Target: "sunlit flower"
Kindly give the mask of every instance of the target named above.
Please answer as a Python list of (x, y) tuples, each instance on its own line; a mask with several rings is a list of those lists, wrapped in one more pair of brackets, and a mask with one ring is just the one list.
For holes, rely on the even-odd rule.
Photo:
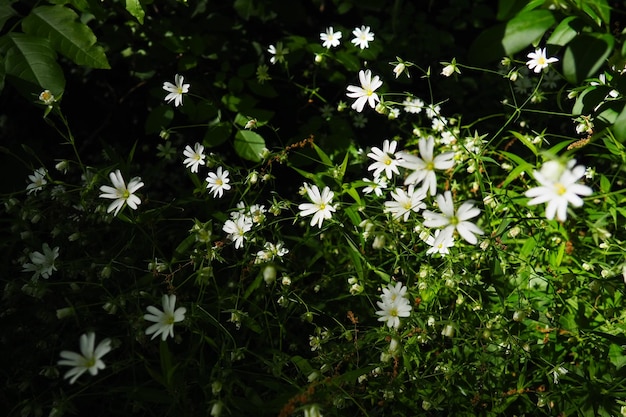
[(26, 186), (27, 194), (36, 193), (42, 189), (47, 183), (46, 176), (48, 171), (42, 167), (35, 170), (32, 175), (29, 175), (28, 178), (31, 182)]
[(390, 194), (394, 201), (385, 201), (385, 212), (391, 213), (394, 219), (403, 218), (403, 221), (407, 222), (411, 212), (416, 212), (427, 207), (423, 201), (426, 196), (425, 192), (421, 189), (416, 191), (414, 189), (414, 185), (409, 185), (407, 192), (401, 188), (396, 188), (395, 192), (391, 192)]
[(183, 94), (188, 93), (190, 84), (183, 84), (184, 76), (177, 74), (175, 76), (175, 84), (168, 82), (164, 82), (163, 87), (169, 94), (165, 97), (165, 101), (169, 103), (173, 100), (176, 107), (183, 104)]
[(371, 71), (369, 69), (364, 71), (362, 70), (359, 71), (359, 78), (361, 86), (357, 86), (349, 85), (347, 88), (348, 91), (347, 96), (357, 100), (350, 106), (358, 112), (362, 111), (367, 102), (370, 106), (370, 107), (375, 108), (377, 104), (380, 100), (378, 96), (374, 91), (383, 85), (382, 81), (379, 78), (379, 76), (372, 77)]
[(332, 26), (327, 28), (325, 33), (320, 33), (320, 38), (323, 42), (322, 46), (327, 48), (336, 47), (340, 44), (340, 39), (342, 38), (342, 34), (340, 31), (334, 32)]
[(421, 112), (424, 106), (424, 102), (420, 99), (419, 98), (415, 98), (407, 97), (403, 102), (402, 104), (405, 112), (410, 113), (417, 114)]
[(536, 73), (540, 73), (543, 69), (548, 67), (552, 63), (558, 62), (558, 58), (552, 57), (547, 59), (546, 52), (546, 48), (537, 48), (535, 51), (528, 54), (527, 57), (530, 58), (526, 64), (530, 70), (532, 70)]
[(454, 246), (454, 239), (453, 234), (448, 232), (438, 229), (434, 231), (434, 236), (429, 234), (425, 242), (430, 246), (426, 253), (430, 255), (437, 253), (444, 255), (449, 254), (449, 248)]
[(310, 224), (313, 227), (316, 223), (319, 228), (321, 228), (323, 221), (332, 217), (332, 213), (336, 211), (335, 207), (332, 204), (332, 199), (335, 193), (331, 191), (329, 187), (325, 186), (320, 195), (319, 188), (315, 185), (311, 185), (305, 184), (306, 192), (312, 203), (303, 203), (299, 205), (300, 215), (303, 216), (313, 215)]
[(45, 90), (41, 92), (38, 99), (46, 105), (50, 105), (55, 102), (56, 102), (56, 99), (50, 90)]
[(403, 152), (399, 152), (400, 158), (399, 165), (412, 171), (404, 181), (404, 185), (422, 183), (421, 189), (433, 196), (436, 194), (437, 182), (435, 170), (448, 170), (454, 166), (454, 152), (446, 152), (434, 157), (434, 138), (431, 136), (426, 139), (422, 137), (418, 142), (419, 152), (419, 156), (414, 155)]
[(126, 203), (131, 209), (136, 210), (141, 201), (139, 197), (134, 194), (138, 189), (144, 186), (144, 184), (139, 177), (135, 177), (130, 180), (127, 187), (126, 185), (119, 169), (109, 174), (113, 187), (104, 185), (99, 188), (102, 193), (99, 197), (109, 199), (114, 199), (107, 209), (107, 213), (114, 211), (115, 217)]
[(436, 200), (442, 213), (436, 213), (427, 209), (423, 213), (424, 220), (423, 225), (430, 228), (443, 228), (443, 233), (453, 234), (454, 230), (458, 232), (464, 240), (471, 244), (477, 244), (476, 234), (480, 235), (485, 233), (477, 226), (468, 220), (477, 216), (480, 214), (480, 209), (474, 207), (473, 201), (466, 201), (455, 211), (451, 192), (447, 191), (442, 195), (437, 195)]
[(223, 196), (223, 192), (231, 189), (231, 185), (229, 185), (230, 179), (228, 178), (229, 174), (229, 170), (224, 170), (221, 166), (217, 168), (215, 173), (211, 172), (210, 171), (206, 179), (207, 183), (207, 187), (213, 194), (213, 198), (217, 197), (221, 198)]
[(556, 216), (557, 220), (561, 221), (565, 221), (567, 217), (567, 208), (569, 203), (575, 207), (579, 207), (583, 205), (583, 200), (578, 196), (589, 196), (593, 192), (591, 188), (578, 182), (585, 174), (586, 168), (581, 165), (576, 166), (576, 160), (571, 160), (565, 165), (557, 161), (549, 161), (544, 163), (540, 171), (534, 171), (533, 173), (536, 180), (540, 185), (539, 187), (531, 188), (524, 194), (532, 199), (527, 204), (532, 205), (547, 203), (545, 215), (547, 219), (552, 220)]
[(50, 277), (54, 271), (56, 271), (55, 261), (59, 255), (59, 247), (51, 248), (46, 242), (42, 246), (42, 253), (37, 251), (32, 252), (28, 255), (31, 262), (23, 265), (23, 272), (34, 272), (32, 278), (35, 280), (40, 276), (46, 279)]
[(383, 190), (387, 187), (387, 183), (384, 177), (380, 176), (375, 176), (373, 181), (366, 178), (361, 179), (368, 184), (368, 185), (362, 189), (365, 194), (369, 194), (373, 192), (378, 196), (382, 196)]
[(175, 309), (176, 297), (174, 294), (169, 295), (163, 294), (162, 301), (163, 312), (156, 307), (148, 305), (147, 309), (148, 313), (143, 316), (145, 320), (156, 323), (145, 329), (145, 334), (148, 335), (152, 334), (152, 340), (160, 334), (163, 341), (165, 341), (169, 335), (169, 337), (174, 337), (174, 323), (182, 322), (185, 318), (186, 308), (182, 307)]
[(87, 371), (93, 376), (97, 375), (98, 371), (105, 368), (105, 365), (101, 358), (111, 350), (111, 340), (107, 338), (99, 343), (94, 350), (95, 342), (95, 335), (92, 331), (80, 337), (80, 353), (69, 351), (61, 351), (60, 355), (62, 359), (57, 362), (60, 365), (73, 367), (65, 373), (64, 378), (67, 379), (71, 378), (69, 382), (73, 384), (81, 375)]
[(461, 70), (457, 67), (456, 60), (457, 59), (453, 58), (452, 62), (448, 63), (444, 62), (442, 63), (444, 66), (441, 73), (443, 75), (446, 77), (449, 77), (455, 73), (461, 74)]
[(264, 250), (258, 251), (256, 256), (255, 263), (260, 263), (272, 261), (277, 258), (280, 259), (290, 251), (284, 247), (284, 242), (280, 241), (275, 244), (271, 242), (265, 242), (264, 246)]
[(367, 156), (375, 161), (368, 167), (368, 171), (374, 171), (372, 176), (377, 177), (384, 171), (386, 176), (390, 179), (393, 177), (393, 173), (399, 175), (398, 167), (400, 162), (399, 157), (399, 153), (396, 153), (397, 142), (395, 141), (384, 140), (382, 150), (377, 147), (373, 147)]
[(244, 240), (247, 238), (246, 233), (251, 230), (253, 224), (252, 219), (245, 215), (239, 215), (233, 220), (227, 220), (224, 225), (222, 229), (225, 232), (229, 234), (228, 239), (234, 242), (235, 248), (236, 249), (243, 247)]
[(383, 294), (381, 294), (381, 301), (377, 301), (377, 305), (381, 309), (375, 313), (379, 316), (378, 321), (386, 322), (386, 325), (390, 328), (398, 328), (400, 325), (400, 317), (409, 317), (412, 308), (408, 300), (405, 296), (407, 288), (398, 282), (395, 286), (391, 283), (389, 283), (387, 288), (383, 290)]
[(352, 33), (353, 33), (354, 37), (351, 41), (354, 45), (364, 49), (369, 47), (369, 42), (374, 41), (374, 33), (370, 31), (370, 27), (362, 25), (361, 28), (355, 28)]
[(270, 63), (275, 64), (276, 62), (283, 63), (285, 62), (285, 57), (289, 52), (289, 48), (283, 48), (283, 43), (279, 41), (276, 44), (276, 46), (272, 45), (269, 46), (268, 51), (270, 53), (273, 55), (270, 59)]
[(205, 156), (204, 151), (204, 147), (201, 143), (196, 143), (193, 149), (188, 144), (183, 152), (183, 153), (186, 158), (183, 162), (188, 169), (189, 167), (192, 173), (197, 173), (200, 165), (204, 164)]

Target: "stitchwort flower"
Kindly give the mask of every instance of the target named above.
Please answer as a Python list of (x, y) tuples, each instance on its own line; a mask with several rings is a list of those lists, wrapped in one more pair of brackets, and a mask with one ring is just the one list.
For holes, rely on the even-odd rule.
[(332, 213), (336, 211), (335, 207), (332, 205), (332, 201), (334, 194), (327, 185), (320, 194), (319, 188), (315, 185), (310, 185), (305, 183), (305, 189), (308, 196), (312, 203), (303, 203), (299, 205), (300, 215), (305, 216), (313, 215), (310, 224), (312, 227), (316, 224), (320, 229), (324, 220), (332, 218)]
[(417, 156), (400, 151), (400, 158), (399, 165), (412, 171), (404, 181), (404, 185), (422, 183), (421, 189), (433, 196), (436, 194), (437, 182), (435, 170), (448, 170), (454, 166), (454, 152), (446, 152), (434, 157), (434, 138), (431, 136), (426, 139), (420, 138), (418, 145), (421, 156)]
[(188, 169), (189, 167), (192, 173), (197, 173), (199, 166), (203, 164), (206, 156), (204, 153), (204, 146), (199, 143), (195, 143), (193, 150), (188, 144), (182, 153), (187, 157), (183, 162)]
[(184, 84), (184, 76), (177, 74), (175, 76), (175, 84), (168, 82), (164, 82), (163, 89), (170, 93), (165, 97), (165, 101), (169, 103), (173, 100), (176, 107), (183, 104), (183, 94), (188, 93), (190, 84)]
[(480, 209), (474, 206), (473, 201), (466, 201), (455, 211), (451, 192), (447, 191), (442, 195), (440, 194), (436, 196), (436, 200), (442, 213), (436, 213), (427, 209), (423, 213), (424, 220), (423, 225), (430, 228), (443, 228), (442, 233), (446, 233), (451, 236), (456, 230), (464, 240), (471, 244), (477, 244), (477, 239), (475, 235), (481, 235), (485, 233), (477, 226), (468, 220), (477, 216), (480, 214)]
[(558, 58), (553, 57), (547, 58), (546, 52), (546, 48), (537, 48), (535, 51), (528, 54), (527, 57), (530, 58), (526, 64), (530, 70), (532, 70), (536, 73), (540, 73), (543, 69), (548, 67), (552, 63), (558, 62)]
[(35, 170), (32, 175), (29, 175), (28, 178), (31, 182), (26, 186), (27, 194), (36, 193), (42, 189), (47, 183), (46, 176), (48, 171), (42, 167)]
[(59, 247), (51, 248), (46, 242), (42, 246), (42, 253), (37, 251), (31, 252), (29, 255), (31, 262), (23, 265), (23, 272), (34, 272), (32, 279), (35, 280), (40, 276), (46, 279), (50, 277), (54, 271), (56, 271), (55, 261), (59, 255)]
[(143, 315), (145, 320), (156, 323), (145, 329), (145, 334), (148, 335), (152, 334), (152, 340), (160, 334), (163, 341), (165, 341), (169, 335), (169, 337), (174, 337), (174, 324), (182, 321), (185, 319), (186, 307), (180, 307), (175, 310), (176, 295), (173, 294), (169, 295), (163, 295), (162, 300), (163, 312), (156, 307), (152, 306), (147, 307), (148, 314)]
[(230, 181), (228, 177), (229, 175), (229, 170), (224, 170), (221, 166), (217, 168), (215, 173), (211, 172), (210, 171), (206, 179), (207, 183), (207, 187), (213, 194), (213, 198), (217, 197), (222, 198), (224, 190), (230, 190), (231, 188)]
[(114, 200), (107, 209), (107, 213), (114, 211), (115, 217), (126, 203), (131, 209), (136, 210), (141, 201), (139, 197), (134, 194), (138, 189), (144, 186), (144, 184), (139, 177), (135, 177), (130, 180), (127, 187), (119, 169), (109, 174), (113, 187), (105, 185), (100, 187), (100, 191), (103, 193), (98, 197)]
[(278, 62), (283, 64), (285, 61), (285, 55), (289, 54), (289, 49), (283, 47), (283, 42), (277, 42), (275, 47), (274, 45), (269, 45), (268, 52), (273, 55), (270, 59), (270, 63), (274, 64)]
[(60, 365), (73, 367), (65, 373), (64, 378), (69, 380), (71, 385), (83, 374), (88, 371), (93, 377), (97, 374), (99, 370), (104, 369), (105, 365), (101, 358), (111, 350), (111, 340), (107, 338), (99, 343), (94, 350), (95, 340), (95, 335), (92, 331), (80, 337), (80, 353), (69, 351), (61, 351), (60, 355), (62, 359), (57, 362)]
[(353, 33), (354, 37), (351, 41), (354, 45), (360, 47), (361, 49), (365, 49), (369, 47), (369, 42), (374, 41), (374, 33), (370, 31), (370, 27), (363, 25), (359, 28), (355, 28), (352, 33)]
[(375, 313), (380, 316), (377, 321), (386, 322), (386, 325), (390, 328), (398, 328), (400, 325), (400, 317), (409, 317), (412, 308), (408, 300), (405, 295), (408, 289), (399, 282), (395, 286), (391, 283), (389, 283), (387, 288), (383, 289), (383, 294), (381, 294), (381, 301), (377, 301), (377, 304), (380, 309)]
[(373, 77), (369, 69), (364, 71), (362, 70), (359, 71), (359, 78), (361, 86), (348, 85), (347, 89), (348, 91), (347, 96), (357, 100), (350, 106), (358, 112), (362, 111), (367, 102), (372, 108), (376, 108), (376, 104), (381, 101), (375, 91), (383, 84), (378, 75)]
[(575, 207), (579, 207), (583, 205), (583, 200), (578, 196), (589, 196), (593, 192), (591, 188), (577, 182), (585, 175), (586, 169), (583, 165), (576, 166), (576, 160), (570, 160), (566, 165), (556, 161), (549, 161), (543, 164), (540, 171), (534, 171), (533, 173), (536, 180), (541, 186), (533, 188), (526, 191), (525, 195), (531, 198), (527, 205), (534, 205), (547, 203), (545, 215), (547, 219), (552, 220), (556, 216), (557, 220), (561, 221), (565, 221), (567, 217), (567, 208), (569, 203)]
[(423, 201), (426, 196), (425, 192), (421, 189), (416, 191), (413, 185), (409, 185), (407, 191), (406, 191), (401, 188), (396, 188), (395, 192), (391, 192), (390, 194), (394, 201), (385, 201), (385, 212), (391, 213), (394, 219), (402, 218), (404, 222), (408, 221), (411, 212), (416, 212), (427, 207)]
[(334, 31), (332, 26), (327, 28), (325, 33), (320, 33), (320, 39), (323, 41), (322, 46), (329, 49), (332, 47), (336, 47), (340, 45), (340, 40), (342, 37), (342, 33), (339, 31)]
[(397, 142), (395, 141), (384, 140), (382, 150), (377, 147), (373, 147), (367, 156), (375, 161), (375, 162), (369, 165), (368, 171), (374, 171), (373, 175), (375, 178), (380, 176), (383, 170), (387, 178), (391, 179), (394, 173), (399, 175), (398, 167), (400, 162), (399, 152), (396, 154)]

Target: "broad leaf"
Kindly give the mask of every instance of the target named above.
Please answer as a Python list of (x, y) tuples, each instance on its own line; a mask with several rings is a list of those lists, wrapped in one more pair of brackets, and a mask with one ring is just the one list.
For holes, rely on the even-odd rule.
[(563, 58), (563, 74), (567, 81), (574, 84), (579, 84), (585, 79), (594, 75), (605, 63), (605, 61), (610, 55), (614, 45), (614, 37), (609, 34), (590, 33), (578, 36), (570, 42), (565, 51)]
[(140, 24), (143, 24), (145, 13), (141, 4), (140, 0), (126, 0), (126, 10), (134, 17), (135, 17)]
[(22, 21), (22, 27), (25, 33), (48, 39), (53, 48), (79, 65), (102, 69), (109, 69), (110, 67), (102, 47), (95, 45), (96, 37), (88, 26), (77, 20), (78, 16), (71, 9), (61, 6), (41, 6), (32, 10), (30, 14)]
[(57, 55), (46, 39), (31, 36), (19, 33), (9, 33), (0, 39), (0, 51), (4, 52), (4, 70), (8, 79), (12, 81), (21, 93), (28, 97), (36, 96), (43, 90), (48, 89), (57, 97), (63, 94), (65, 83), (64, 73), (57, 62)]
[(240, 130), (235, 136), (234, 146), (235, 150), (239, 156), (250, 161), (259, 162), (262, 160), (262, 153), (266, 146), (263, 137), (254, 132), (246, 130)]
[(548, 39), (546, 43), (550, 45), (564, 46), (577, 36), (583, 29), (584, 23), (580, 18), (573, 16), (569, 16), (561, 21), (554, 30)]
[(8, 4), (4, 4), (0, 5), (0, 28), (1, 30), (7, 20), (16, 15), (16, 11)]

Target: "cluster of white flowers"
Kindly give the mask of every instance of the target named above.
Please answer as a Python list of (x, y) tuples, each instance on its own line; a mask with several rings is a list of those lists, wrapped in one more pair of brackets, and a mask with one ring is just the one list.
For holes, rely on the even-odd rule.
[(375, 313), (379, 316), (378, 321), (386, 322), (386, 325), (390, 328), (399, 328), (400, 324), (400, 317), (409, 317), (412, 308), (409, 301), (405, 296), (407, 292), (407, 287), (403, 286), (401, 282), (397, 282), (394, 286), (391, 282), (388, 284), (387, 288), (383, 288), (381, 296), (381, 301), (377, 301), (377, 305), (381, 309)]
[[(374, 34), (369, 26), (362, 25), (360, 28), (355, 28), (351, 33), (355, 36), (351, 41), (354, 45), (362, 50), (370, 47), (368, 43), (374, 41)], [(334, 31), (333, 26), (326, 28), (325, 32), (320, 33), (320, 39), (323, 41), (322, 46), (328, 49), (339, 46), (342, 35), (342, 31)], [(271, 50), (270, 53), (274, 53)]]

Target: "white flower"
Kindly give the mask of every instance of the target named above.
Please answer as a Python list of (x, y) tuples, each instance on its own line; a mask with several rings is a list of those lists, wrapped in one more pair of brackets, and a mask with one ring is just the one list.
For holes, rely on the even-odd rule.
[(449, 248), (454, 246), (454, 238), (452, 233), (444, 231), (437, 229), (434, 233), (434, 238), (431, 234), (427, 237), (426, 242), (431, 248), (428, 249), (426, 253), (430, 255), (437, 253), (444, 255), (449, 254)]
[(60, 365), (71, 366), (72, 368), (64, 374), (65, 379), (71, 378), (69, 384), (73, 384), (81, 375), (87, 371), (93, 376), (97, 374), (99, 370), (106, 368), (101, 358), (111, 350), (111, 340), (107, 338), (99, 343), (94, 350), (95, 340), (95, 335), (92, 331), (80, 337), (80, 353), (69, 351), (61, 351), (60, 355), (62, 359), (57, 362)]
[(396, 152), (397, 142), (395, 141), (384, 140), (382, 150), (377, 147), (373, 147), (367, 156), (375, 161), (368, 167), (368, 171), (373, 171), (374, 178), (379, 176), (384, 169), (387, 178), (391, 179), (394, 173), (399, 175), (398, 165), (400, 161), (399, 156)]
[(411, 212), (416, 212), (427, 207), (423, 201), (426, 196), (425, 192), (421, 189), (416, 191), (414, 189), (414, 185), (409, 185), (407, 192), (400, 188), (396, 188), (395, 192), (391, 192), (391, 196), (395, 201), (385, 201), (385, 212), (392, 213), (394, 219), (398, 219), (402, 217), (404, 222), (408, 221)]
[(480, 209), (474, 207), (473, 201), (467, 201), (462, 204), (455, 213), (451, 192), (447, 191), (442, 195), (437, 195), (436, 200), (440, 209), (442, 214), (426, 210), (423, 213), (424, 220), (423, 225), (430, 228), (443, 228), (443, 232), (451, 234), (456, 230), (464, 240), (471, 244), (477, 244), (477, 239), (475, 235), (485, 233), (477, 226), (468, 220), (477, 216), (480, 214)]
[(445, 77), (449, 77), (455, 73), (461, 74), (461, 72), (457, 66), (455, 57), (454, 57), (451, 63), (441, 63), (445, 65), (442, 70), (441, 74), (445, 76)]
[(23, 265), (23, 272), (34, 272), (32, 279), (36, 279), (40, 276), (46, 279), (52, 275), (53, 271), (58, 270), (54, 264), (59, 255), (59, 247), (51, 249), (47, 243), (42, 244), (42, 253), (37, 251), (29, 253), (29, 257), (32, 263), (27, 263)]
[(322, 46), (327, 48), (336, 47), (340, 44), (340, 39), (342, 38), (342, 34), (340, 31), (334, 32), (332, 26), (327, 28), (325, 33), (320, 33), (320, 38), (323, 42)]
[(130, 180), (127, 187), (126, 185), (119, 169), (110, 173), (109, 177), (114, 187), (108, 186), (101, 186), (99, 190), (103, 193), (98, 197), (109, 199), (114, 199), (107, 209), (107, 213), (114, 211), (115, 217), (126, 203), (131, 209), (135, 210), (141, 202), (140, 198), (134, 194), (138, 189), (144, 186), (144, 184), (139, 177), (135, 177)]
[(180, 322), (185, 319), (186, 307), (180, 307), (175, 310), (176, 296), (173, 294), (169, 295), (163, 294), (162, 301), (163, 311), (153, 306), (148, 306), (147, 309), (148, 313), (143, 316), (146, 321), (156, 322), (145, 330), (145, 334), (148, 335), (153, 334), (152, 340), (160, 334), (163, 341), (165, 341), (169, 335), (169, 337), (174, 337), (174, 323)]
[(56, 102), (56, 99), (50, 90), (45, 90), (41, 92), (38, 99), (46, 105), (50, 105), (55, 102)]
[(272, 45), (269, 46), (268, 51), (270, 53), (273, 55), (270, 59), (270, 63), (274, 64), (277, 62), (281, 62), (281, 63), (285, 62), (285, 55), (289, 54), (289, 49), (287, 48), (283, 48), (283, 46), (282, 42), (277, 42), (276, 46)]
[(370, 27), (362, 25), (361, 28), (355, 28), (352, 33), (355, 37), (351, 41), (354, 45), (364, 49), (369, 47), (369, 42), (374, 41), (374, 33), (370, 31)]
[(412, 308), (408, 300), (405, 296), (407, 288), (398, 282), (394, 287), (392, 283), (388, 283), (388, 288), (383, 289), (383, 294), (381, 294), (381, 301), (377, 301), (377, 305), (381, 309), (375, 313), (379, 316), (378, 321), (386, 322), (386, 325), (390, 328), (398, 328), (400, 324), (399, 317), (408, 317)]
[(583, 200), (578, 196), (589, 196), (593, 192), (591, 188), (583, 184), (577, 183), (585, 174), (586, 168), (581, 165), (575, 166), (576, 160), (570, 160), (565, 166), (555, 161), (549, 161), (544, 163), (540, 171), (534, 171), (534, 176), (540, 186), (527, 190), (525, 196), (532, 198), (527, 205), (533, 205), (547, 203), (545, 215), (547, 219), (552, 220), (556, 216), (557, 220), (561, 221), (565, 221), (567, 217), (567, 208), (569, 203), (578, 208), (583, 205)]
[(334, 193), (326, 185), (320, 194), (319, 188), (315, 185), (311, 185), (305, 184), (306, 192), (312, 203), (303, 203), (299, 205), (300, 215), (303, 216), (307, 216), (313, 214), (310, 224), (312, 226), (316, 224), (320, 228), (321, 228), (323, 221), (332, 217), (332, 213), (336, 211), (332, 204), (332, 198), (334, 197)]
[(43, 189), (43, 187), (48, 183), (45, 177), (47, 174), (47, 170), (42, 167), (35, 170), (32, 175), (28, 175), (28, 179), (32, 182), (26, 186), (27, 194), (35, 193), (35, 194), (39, 191)]
[(413, 155), (402, 152), (399, 153), (400, 157), (399, 165), (413, 171), (404, 181), (404, 185), (422, 183), (422, 189), (427, 193), (429, 192), (432, 197), (436, 194), (437, 182), (435, 170), (448, 170), (454, 166), (454, 152), (445, 152), (433, 158), (434, 146), (434, 138), (431, 136), (426, 139), (420, 138), (418, 144), (420, 156)]
[(205, 155), (204, 152), (204, 146), (199, 143), (195, 143), (193, 150), (188, 144), (183, 152), (183, 153), (186, 158), (183, 162), (187, 168), (190, 168), (191, 172), (196, 173), (198, 172), (198, 167), (202, 164), (204, 164)]
[(229, 175), (229, 170), (224, 170), (221, 166), (217, 168), (216, 173), (210, 172), (209, 173), (206, 179), (207, 183), (207, 187), (213, 194), (213, 198), (217, 197), (222, 198), (224, 190), (229, 190), (232, 188), (229, 184), (230, 181), (228, 177)]
[(548, 67), (550, 63), (558, 62), (558, 59), (554, 57), (547, 58), (546, 53), (546, 48), (538, 48), (533, 52), (530, 53), (526, 56), (530, 59), (526, 64), (530, 70), (532, 70), (536, 73), (540, 73), (543, 69)]
[(183, 94), (188, 93), (190, 84), (183, 84), (184, 76), (177, 74), (175, 76), (175, 84), (168, 82), (164, 82), (163, 87), (169, 94), (165, 97), (165, 101), (170, 102), (173, 100), (176, 107), (183, 104)]
[(404, 108), (404, 111), (410, 113), (417, 114), (421, 112), (423, 107), (424, 107), (424, 103), (421, 99), (417, 98), (413, 98), (407, 97), (403, 102), (402, 104)]
[(362, 111), (367, 102), (370, 106), (370, 107), (375, 108), (377, 104), (380, 100), (378, 96), (374, 91), (379, 88), (383, 84), (378, 75), (373, 77), (369, 69), (364, 71), (362, 70), (359, 71), (359, 78), (361, 86), (357, 86), (349, 85), (347, 88), (348, 92), (346, 96), (356, 99), (354, 103), (350, 106), (358, 112)]
[(373, 181), (366, 178), (361, 179), (368, 184), (368, 185), (362, 189), (365, 194), (369, 194), (373, 192), (378, 196), (382, 196), (383, 190), (387, 187), (387, 183), (384, 177), (380, 176), (376, 176)]
[(265, 250), (258, 251), (256, 256), (255, 263), (260, 263), (272, 261), (276, 258), (281, 258), (289, 252), (289, 250), (283, 247), (284, 243), (280, 241), (275, 244), (271, 242), (266, 242), (264, 245)]
[[(403, 62), (399, 62), (394, 68), (393, 71), (395, 75), (396, 80), (399, 76), (401, 74), (405, 71), (407, 67), (406, 66)], [(410, 78), (409, 72), (407, 70), (407, 77)]]
[(246, 233), (251, 230), (253, 224), (252, 219), (244, 215), (239, 215), (233, 220), (227, 220), (224, 225), (222, 229), (225, 232), (229, 234), (228, 239), (234, 241), (235, 249), (243, 248), (244, 239), (246, 239)]

